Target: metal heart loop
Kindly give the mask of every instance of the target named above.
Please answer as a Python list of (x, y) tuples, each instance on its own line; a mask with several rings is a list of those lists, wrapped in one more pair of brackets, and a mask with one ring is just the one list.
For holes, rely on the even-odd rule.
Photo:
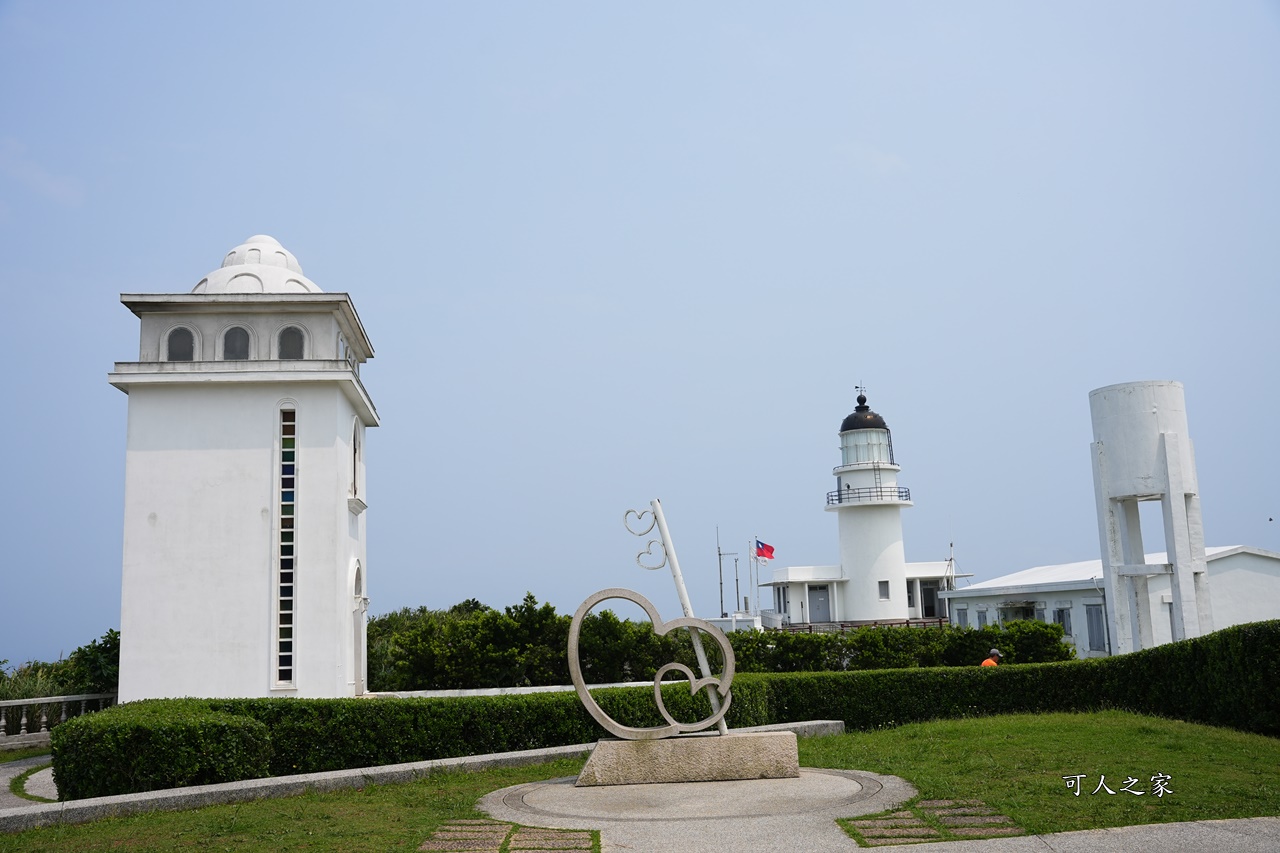
[[(627, 511), (624, 515), (624, 525), (629, 532), (638, 537), (643, 537), (653, 530), (657, 521), (656, 516), (651, 510), (637, 511), (633, 509)], [(643, 519), (645, 515), (649, 516), (650, 520), (647, 527), (642, 530), (635, 529), (632, 525), (631, 517), (635, 516), (635, 523), (638, 525), (644, 524)]]
[[(657, 570), (663, 568), (667, 563), (667, 554), (664, 546), (660, 540), (650, 540), (645, 550), (637, 554), (636, 561), (641, 568), (648, 570)], [(653, 544), (658, 544), (660, 549), (661, 561), (655, 565), (650, 565), (645, 562), (643, 558), (647, 557), (654, 557), (659, 556), (652, 551)]]
[[(719, 723), (727, 712), (732, 698), (730, 689), (735, 669), (733, 650), (723, 632), (706, 621), (690, 617), (684, 617), (664, 622), (654, 605), (637, 592), (620, 588), (611, 588), (593, 594), (580, 605), (571, 622), (568, 645), (570, 671), (575, 690), (588, 713), (608, 732), (618, 737), (635, 740), (660, 739), (681, 733), (697, 731)], [(582, 622), (595, 605), (610, 599), (629, 600), (641, 607), (650, 618), (655, 635), (660, 636), (680, 628), (692, 628), (703, 632), (714, 640), (721, 650), (724, 668), (720, 677), (697, 678), (687, 666), (679, 663), (668, 663), (659, 669), (654, 678), (655, 702), (668, 725), (648, 728), (623, 726), (603, 711), (589, 692), (581, 670), (579, 639)], [(691, 695), (703, 690), (713, 690), (720, 696), (721, 708), (709, 717), (694, 723), (681, 723), (673, 718), (664, 704), (661, 691), (663, 675), (678, 670), (689, 680)]]

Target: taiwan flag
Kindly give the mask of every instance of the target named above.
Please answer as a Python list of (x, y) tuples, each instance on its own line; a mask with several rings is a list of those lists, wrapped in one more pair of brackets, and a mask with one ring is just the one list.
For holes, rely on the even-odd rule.
[(769, 560), (774, 558), (774, 547), (756, 539), (756, 556), (761, 559)]

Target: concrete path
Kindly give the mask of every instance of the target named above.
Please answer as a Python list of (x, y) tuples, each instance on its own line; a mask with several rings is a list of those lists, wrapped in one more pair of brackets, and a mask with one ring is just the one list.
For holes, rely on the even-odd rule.
[[(734, 849), (796, 850), (808, 853), (853, 853), (861, 848), (836, 825), (835, 817), (854, 817), (888, 810), (916, 795), (912, 787), (899, 778), (867, 773), (802, 769), (801, 779), (621, 786), (612, 788), (575, 788), (569, 778), (504, 788), (483, 798), (477, 806), (496, 820), (554, 829), (599, 829), (604, 853), (627, 851), (661, 851), (665, 853), (718, 853)], [(1228, 853), (1274, 853), (1280, 849), (1280, 818), (1265, 818), (1152, 825), (1053, 834), (901, 845), (885, 838), (876, 847), (921, 853)]]
[[(33, 802), (10, 793), (10, 781), (35, 766), (48, 763), (52, 760), (49, 755), (43, 755), (0, 764), (0, 809), (7, 809), (31, 806)], [(48, 768), (48, 772), (50, 784), (52, 784), (52, 768)], [(37, 792), (31, 792), (41, 796), (46, 796)], [(0, 762), (4, 755), (0, 752)]]
[(802, 769), (799, 779), (787, 779), (630, 785), (606, 787), (575, 787), (573, 777), (523, 785), (497, 791), (481, 799), (478, 808), (497, 820), (547, 828), (600, 830), (603, 851), (635, 850), (668, 853), (722, 853), (726, 850), (797, 850), (809, 853), (853, 853), (858, 847), (838, 826), (834, 819), (885, 811), (917, 795), (915, 789), (897, 777), (850, 771)]

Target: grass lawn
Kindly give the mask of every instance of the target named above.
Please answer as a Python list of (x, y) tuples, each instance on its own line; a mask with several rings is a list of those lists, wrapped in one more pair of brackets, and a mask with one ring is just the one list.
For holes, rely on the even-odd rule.
[(337, 851), (355, 853), (416, 850), (434, 829), (448, 820), (488, 817), (473, 810), (477, 799), (494, 790), (516, 784), (578, 774), (583, 762), (577, 758), (528, 767), (472, 773), (446, 771), (415, 783), (369, 786), (361, 790), (319, 793), (178, 812), (159, 812), (68, 826), (49, 827), (15, 834), (0, 834), (0, 852), (9, 853), (123, 851), (263, 851)]
[[(1029, 831), (1039, 833), (1159, 822), (1280, 815), (1280, 739), (1109, 711), (1097, 714), (1023, 715), (917, 724), (881, 731), (800, 740), (802, 766), (860, 769), (901, 776), (914, 784), (925, 799), (981, 799)], [(472, 809), (481, 795), (506, 786), (578, 773), (582, 760), (567, 760), (530, 767), (474, 773), (445, 772), (420, 782), (207, 808), (185, 812), (163, 812), (0, 836), (0, 853), (46, 851), (158, 851), (181, 850), (241, 851), (414, 851), (441, 822), (482, 816)], [(1137, 796), (1119, 791), (1128, 776), (1140, 780), (1134, 789), (1148, 791), (1154, 773), (1168, 774), (1170, 794)], [(1061, 777), (1085, 774), (1080, 795), (1074, 796)], [(1092, 793), (1102, 774), (1116, 794)]]
[[(1119, 712), (1081, 714), (1014, 715), (906, 725), (895, 729), (800, 740), (801, 766), (859, 769), (899, 776), (911, 782), (925, 799), (980, 799), (1033, 834), (1168, 822), (1280, 815), (1280, 740), (1236, 731)], [(1153, 796), (1151, 777), (1158, 773), (1168, 775), (1169, 795)], [(1062, 777), (1085, 774), (1076, 797)], [(1148, 792), (1140, 796), (1120, 790), (1129, 777), (1138, 779), (1131, 790)], [(1103, 775), (1113, 795), (1097, 787)]]
[(0, 751), (0, 764), (4, 763), (41, 755), (50, 755), (51, 753), (49, 746), (40, 746), (36, 747), (29, 747), (21, 749)]

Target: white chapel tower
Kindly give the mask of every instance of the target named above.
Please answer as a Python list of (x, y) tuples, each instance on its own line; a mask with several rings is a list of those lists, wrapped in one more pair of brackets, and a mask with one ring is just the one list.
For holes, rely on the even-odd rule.
[(870, 410), (865, 394), (858, 394), (856, 410), (845, 418), (840, 427), (841, 464), (834, 469), (837, 489), (827, 495), (827, 510), (838, 513), (840, 561), (846, 581), (840, 588), (841, 611), (848, 620), (906, 620), (910, 613), (907, 598), (907, 569), (902, 534), (901, 509), (912, 505), (909, 491), (898, 486), (897, 475), (900, 469), (895, 462), (890, 430), (881, 416)]
[(377, 413), (360, 379), (360, 367), (374, 352), (347, 293), (326, 293), (304, 276), (296, 258), (271, 237), (258, 235), (231, 250), (220, 265), (188, 293), (122, 294), (121, 300), (141, 321), (139, 360), (117, 363), (108, 381), (128, 394), (121, 630), (120, 702), (159, 697), (351, 696), (365, 692), (365, 429), (379, 425)]

